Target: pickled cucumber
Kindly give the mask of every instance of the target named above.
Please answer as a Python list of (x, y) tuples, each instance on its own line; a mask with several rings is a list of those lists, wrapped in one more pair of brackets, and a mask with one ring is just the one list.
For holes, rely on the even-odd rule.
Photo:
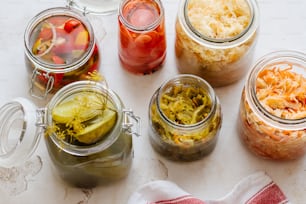
[(52, 111), (52, 116), (53, 120), (59, 123), (66, 123), (70, 122), (77, 116), (80, 121), (83, 122), (91, 119), (102, 113), (101, 102), (103, 100), (102, 96), (100, 96), (94, 93), (89, 92), (87, 93), (80, 93), (77, 95), (64, 101), (55, 107)]
[(71, 96), (65, 100), (54, 107), (52, 111), (52, 117), (54, 122), (57, 135), (60, 135), (61, 138), (67, 141), (74, 141), (76, 140), (84, 144), (92, 144), (96, 142), (101, 139), (110, 132), (117, 120), (117, 113), (114, 106), (107, 98), (108, 97), (97, 93), (91, 92), (82, 92)]
[(112, 110), (107, 109), (102, 113), (104, 114), (100, 116), (96, 119), (90, 122), (92, 124), (87, 126), (83, 129), (83, 130), (76, 134), (75, 137), (78, 141), (87, 144), (91, 144), (96, 142), (99, 140), (109, 132), (115, 124), (116, 122), (117, 116), (116, 112)]

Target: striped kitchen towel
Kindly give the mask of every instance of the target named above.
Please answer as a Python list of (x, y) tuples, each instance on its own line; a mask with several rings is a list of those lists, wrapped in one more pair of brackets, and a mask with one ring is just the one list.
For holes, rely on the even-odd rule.
[(161, 180), (153, 181), (144, 185), (131, 195), (128, 201), (128, 204), (289, 204), (289, 202), (285, 195), (278, 186), (265, 172), (258, 172), (245, 178), (241, 181), (234, 187), (232, 191), (222, 198), (217, 200), (201, 200), (194, 197), (179, 187), (174, 183), (169, 181)]

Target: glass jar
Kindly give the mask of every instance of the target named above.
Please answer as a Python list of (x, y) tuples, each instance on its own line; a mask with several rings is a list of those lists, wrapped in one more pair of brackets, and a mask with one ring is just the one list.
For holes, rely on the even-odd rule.
[(166, 47), (165, 24), (164, 9), (160, 0), (125, 0), (120, 3), (118, 20), (119, 28), (119, 40), (118, 44), (119, 58), (123, 68), (133, 73), (140, 74), (149, 74), (161, 68), (165, 60), (166, 54)]
[(224, 86), (235, 82), (240, 79), (245, 75), (252, 60), (258, 33), (259, 19), (259, 12), (256, 0), (240, 0), (236, 1), (232, 0), (228, 1), (219, 0), (215, 1), (211, 0), (206, 0), (202, 1), (196, 0), (181, 0), (176, 21), (176, 28), (175, 51), (177, 67), (180, 73), (193, 74), (202, 77), (214, 87)]
[(0, 166), (13, 166), (24, 161), (34, 152), (40, 138), (44, 131), (46, 144), (53, 165), (62, 179), (71, 184), (78, 187), (93, 187), (99, 184), (111, 182), (122, 178), (126, 176), (130, 170), (133, 153), (132, 135), (139, 135), (139, 118), (130, 110), (125, 109), (123, 104), (119, 97), (111, 90), (104, 85), (100, 83), (88, 81), (78, 81), (70, 84), (59, 90), (52, 98), (46, 107), (38, 109), (29, 100), (22, 98), (18, 98), (2, 107), (0, 116), (1, 122), (1, 134), (0, 146), (2, 147), (0, 157)]
[(163, 83), (155, 92), (151, 99), (149, 107), (149, 114), (150, 140), (154, 149), (162, 155), (172, 160), (190, 161), (199, 159), (212, 152), (215, 147), (221, 126), (222, 117), (220, 104), (218, 99), (210, 85), (206, 81), (199, 77), (193, 75), (183, 74), (175, 77)]
[[(86, 80), (89, 75), (99, 69), (100, 63), (100, 56), (95, 34), (89, 18), (77, 10), (70, 7), (57, 7), (44, 10), (31, 19), (27, 26), (24, 34), (25, 56), (26, 67), (30, 81), (30, 95), (44, 100), (49, 94), (51, 95), (64, 86), (72, 82), (80, 80)], [(96, 30), (103, 30), (102, 26), (96, 23)], [(95, 33), (103, 33), (101, 31)]]
[(240, 137), (244, 144), (254, 153), (262, 158), (278, 160), (287, 160), (296, 159), (305, 154), (306, 150), (306, 80), (306, 54), (293, 51), (277, 51), (263, 56), (255, 65), (249, 74), (242, 93), (239, 116), (238, 127)]

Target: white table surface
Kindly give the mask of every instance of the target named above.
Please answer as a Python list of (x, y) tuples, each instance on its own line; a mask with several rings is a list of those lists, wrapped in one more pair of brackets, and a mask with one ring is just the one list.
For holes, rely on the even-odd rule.
[[(153, 180), (162, 179), (173, 181), (188, 192), (201, 199), (216, 199), (222, 197), (231, 190), (233, 186), (243, 178), (257, 171), (265, 171), (280, 187), (291, 201), (296, 204), (306, 203), (306, 157), (294, 161), (284, 162), (277, 162), (264, 160), (253, 155), (240, 143), (235, 127), (241, 91), (244, 83), (243, 79), (235, 84), (215, 90), (221, 102), (223, 113), (223, 123), (219, 139), (215, 150), (208, 156), (196, 162), (182, 163), (168, 161), (154, 152), (148, 140), (148, 105), (153, 92), (166, 80), (176, 75), (174, 51), (174, 24), (179, 0), (163, 0), (166, 15), (167, 51), (166, 63), (161, 70), (151, 75), (143, 76), (136, 76), (125, 71), (120, 67), (117, 55), (117, 19), (115, 14), (102, 17), (107, 34), (103, 40), (99, 42), (102, 56), (101, 72), (105, 75), (111, 88), (117, 92), (127, 107), (131, 107), (142, 120), (142, 136), (134, 139), (134, 146), (135, 154), (131, 171), (127, 178), (113, 184), (85, 190), (68, 186), (57, 177), (52, 171), (45, 145), (43, 139), (30, 161), (36, 161), (37, 157), (41, 158), (42, 168), (37, 172), (25, 171), (25, 166), (10, 169), (0, 168), (0, 204), (26, 203), (33, 204), (37, 203), (52, 204), (58, 203), (85, 204), (101, 203), (106, 204), (124, 204), (132, 192), (141, 185)], [(16, 97), (23, 97), (30, 98), (28, 94), (28, 81), (24, 63), (23, 48), (23, 35), (26, 25), (33, 16), (44, 9), (65, 5), (64, 0), (9, 0), (1, 2), (0, 11), (0, 70), (0, 105)], [(306, 52), (306, 0), (258, 0), (261, 15), (259, 39), (256, 50), (255, 60), (269, 52), (284, 49), (292, 49)]]

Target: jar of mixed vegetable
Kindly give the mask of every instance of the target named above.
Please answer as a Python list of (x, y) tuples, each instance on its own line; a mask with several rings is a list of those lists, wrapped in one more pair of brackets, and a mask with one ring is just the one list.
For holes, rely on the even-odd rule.
[(306, 54), (293, 51), (278, 51), (266, 55), (257, 62), (248, 76), (245, 86), (242, 92), (238, 126), (240, 137), (246, 146), (257, 155), (264, 158), (278, 160), (287, 160), (296, 159), (305, 154), (306, 150)]
[(165, 24), (164, 9), (160, 0), (125, 0), (120, 3), (118, 20), (119, 28), (119, 41), (118, 43), (119, 57), (122, 67), (133, 73), (140, 74), (149, 74), (161, 68), (165, 60), (166, 54), (166, 47)]
[(107, 88), (104, 84), (85, 80), (72, 83), (59, 90), (52, 98), (46, 107), (38, 109), (30, 101), (23, 98), (18, 98), (2, 107), (0, 113), (1, 138), (0, 145), (2, 147), (0, 157), (0, 164), (3, 166), (12, 166), (19, 162), (23, 162), (34, 152), (43, 131), (44, 132), (46, 144), (51, 160), (60, 177), (68, 183), (78, 187), (92, 187), (104, 183), (108, 183), (125, 177), (129, 172), (132, 162), (133, 152), (132, 135), (139, 135), (139, 118), (133, 114), (132, 110), (125, 109), (123, 104), (119, 97), (111, 90)]
[(214, 87), (224, 86), (237, 81), (245, 75), (252, 60), (257, 37), (259, 22), (259, 12), (256, 0), (230, 0), (226, 1), (222, 0), (181, 0), (177, 16), (175, 28), (176, 33), (175, 46), (175, 52), (177, 65), (179, 73), (192, 74), (202, 77)]
[(30, 92), (32, 96), (43, 99), (47, 97), (49, 93), (53, 94), (62, 87), (72, 82), (80, 80), (86, 80), (87, 76), (99, 69), (100, 62), (100, 58), (98, 46), (96, 42), (96, 38), (91, 24), (87, 18), (82, 13), (67, 7), (57, 7), (42, 11), (33, 18), (32, 18), (27, 27), (24, 35), (26, 68), (28, 72), (30, 81)]
[(199, 77), (185, 74), (187, 75), (179, 75), (163, 83), (154, 94), (150, 102), (149, 113), (150, 140), (153, 148), (164, 156), (173, 160), (190, 161), (199, 159), (212, 152), (216, 144), (222, 120), (221, 107), (219, 101), (212, 88), (206, 81)]

